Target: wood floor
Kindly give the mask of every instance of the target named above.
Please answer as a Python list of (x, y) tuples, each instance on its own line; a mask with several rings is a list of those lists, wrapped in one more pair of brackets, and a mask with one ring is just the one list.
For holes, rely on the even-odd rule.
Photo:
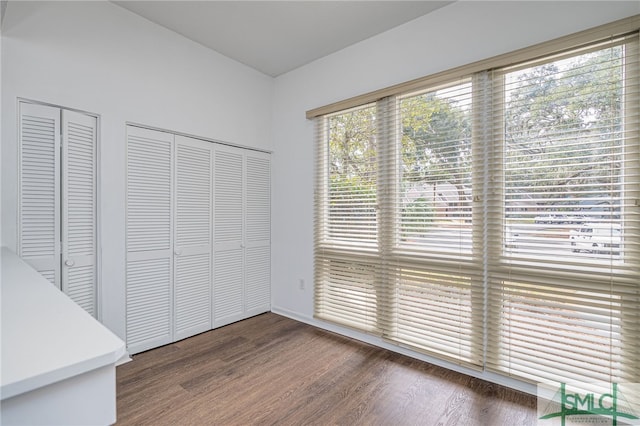
[(134, 356), (133, 361), (117, 367), (117, 389), (118, 425), (431, 425), (536, 425), (535, 397), (317, 329), (311, 326), (270, 313), (265, 314)]

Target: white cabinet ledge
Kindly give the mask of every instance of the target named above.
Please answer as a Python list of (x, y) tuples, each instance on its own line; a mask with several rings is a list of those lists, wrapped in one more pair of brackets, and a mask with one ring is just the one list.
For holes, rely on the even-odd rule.
[(115, 424), (115, 366), (118, 360), (125, 355), (125, 343), (102, 325), (7, 248), (2, 246), (1, 257), (1, 370), (0, 374), (1, 424), (11, 425), (16, 424)]

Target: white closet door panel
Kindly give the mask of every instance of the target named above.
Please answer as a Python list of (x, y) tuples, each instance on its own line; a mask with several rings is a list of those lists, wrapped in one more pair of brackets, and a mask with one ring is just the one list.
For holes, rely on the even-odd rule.
[(244, 155), (242, 150), (235, 148), (218, 145), (215, 150), (214, 175), (215, 179), (214, 192), (214, 263), (213, 298), (214, 302), (213, 323), (216, 328), (244, 318), (244, 237), (243, 233), (244, 207)]
[(246, 158), (246, 209), (245, 213), (246, 229), (245, 275), (246, 303), (247, 317), (271, 310), (270, 286), (270, 232), (271, 218), (270, 189), (270, 159), (268, 154), (249, 152)]
[(212, 159), (212, 144), (185, 137), (175, 136), (175, 157), (176, 179), (175, 189), (174, 286), (175, 340), (181, 339), (211, 329), (211, 261), (212, 179), (211, 175)]
[(214, 199), (215, 213), (214, 240), (217, 248), (224, 249), (241, 246), (243, 240), (243, 214), (244, 210), (243, 197), (243, 167), (244, 163), (243, 155), (240, 150), (228, 147), (217, 147), (215, 153), (214, 175), (215, 179)]
[(71, 111), (62, 110), (63, 147), (62, 210), (62, 282), (63, 291), (92, 315), (96, 317), (96, 237), (96, 178), (97, 118)]
[(246, 163), (246, 236), (247, 248), (253, 243), (270, 241), (271, 208), (270, 201), (270, 160), (267, 154), (255, 153), (247, 154)]
[(176, 257), (174, 266), (175, 274), (174, 302), (175, 310), (175, 341), (211, 329), (211, 257), (208, 253)]
[(244, 302), (243, 263), (244, 251), (241, 247), (233, 250), (216, 251), (214, 258), (214, 289), (213, 293), (214, 307), (214, 318), (213, 323), (214, 327), (219, 327), (239, 320), (244, 318)]
[(60, 287), (60, 187), (60, 110), (56, 108), (20, 102), (19, 127), (19, 203), (18, 250), (20, 256), (56, 286)]
[(150, 251), (165, 251), (170, 252), (172, 248), (172, 153), (173, 135), (165, 133), (128, 126), (127, 169), (127, 252)]
[(75, 265), (66, 272), (66, 276), (63, 282), (65, 289), (65, 293), (74, 301), (84, 309), (91, 315), (96, 317), (96, 273), (95, 264), (83, 266)]
[(176, 215), (175, 246), (180, 247), (202, 247), (209, 248), (211, 244), (211, 213), (212, 189), (211, 166), (211, 143), (201, 141), (176, 135)]
[(171, 277), (172, 261), (170, 257), (154, 259), (131, 261), (127, 260), (127, 285), (126, 296), (127, 344), (130, 353), (135, 353), (172, 342), (171, 326), (172, 322), (170, 313), (172, 300)]
[(270, 278), (271, 274), (270, 265), (270, 245), (253, 247), (247, 247), (245, 255), (245, 277), (246, 299), (246, 310), (247, 316), (251, 316), (271, 310)]
[(172, 286), (173, 268), (172, 202), (173, 186), (172, 164), (173, 148), (173, 135), (161, 132), (127, 126), (127, 304), (127, 342), (130, 354), (168, 343), (172, 341), (173, 305), (173, 290)]

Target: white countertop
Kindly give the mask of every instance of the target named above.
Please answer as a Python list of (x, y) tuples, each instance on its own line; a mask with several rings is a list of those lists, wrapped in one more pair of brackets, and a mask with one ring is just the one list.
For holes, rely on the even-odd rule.
[(2, 247), (0, 292), (1, 304), (1, 342), (0, 395), (2, 400), (117, 362), (125, 353), (125, 343), (61, 292), (6, 247)]

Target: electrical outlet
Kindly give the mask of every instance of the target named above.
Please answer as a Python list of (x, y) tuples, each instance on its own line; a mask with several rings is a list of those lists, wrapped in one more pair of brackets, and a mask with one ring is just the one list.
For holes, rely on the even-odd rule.
[(304, 290), (305, 288), (305, 283), (304, 279), (300, 278), (299, 281), (299, 288), (300, 290)]

